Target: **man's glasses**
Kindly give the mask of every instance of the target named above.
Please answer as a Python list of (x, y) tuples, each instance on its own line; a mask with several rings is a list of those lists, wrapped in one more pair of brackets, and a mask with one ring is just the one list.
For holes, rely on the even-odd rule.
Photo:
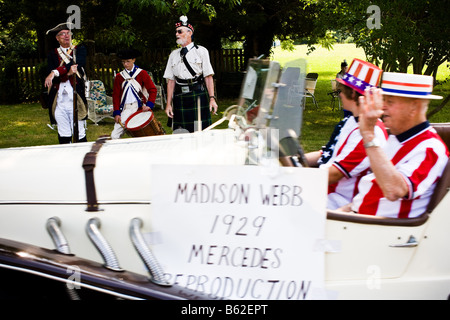
[(70, 32), (60, 32), (62, 33), (58, 33), (57, 36), (67, 36), (68, 35), (69, 36), (73, 34)]

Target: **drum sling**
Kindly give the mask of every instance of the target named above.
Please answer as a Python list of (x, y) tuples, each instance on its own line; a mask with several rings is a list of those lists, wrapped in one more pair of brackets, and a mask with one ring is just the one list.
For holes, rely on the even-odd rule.
[(92, 212), (93, 211), (99, 211), (96, 193), (94, 177), (94, 170), (96, 163), (97, 154), (100, 149), (106, 141), (111, 138), (108, 136), (100, 136), (92, 146), (91, 151), (86, 154), (83, 161), (82, 166), (85, 172), (86, 189), (87, 199), (87, 206), (86, 211)]

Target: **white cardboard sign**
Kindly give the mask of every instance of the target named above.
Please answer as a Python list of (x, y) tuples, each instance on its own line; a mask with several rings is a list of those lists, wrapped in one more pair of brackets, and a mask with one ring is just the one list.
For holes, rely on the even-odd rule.
[(278, 167), (270, 169), (259, 166), (153, 165), (153, 181), (165, 181), (153, 190), (152, 198), (151, 229), (158, 234), (160, 242), (152, 245), (153, 252), (167, 275), (169, 281), (204, 294), (209, 298), (275, 300), (300, 299), (313, 299), (320, 296), (324, 283), (324, 252), (315, 245), (324, 238), (326, 213), (327, 171), (319, 169)]

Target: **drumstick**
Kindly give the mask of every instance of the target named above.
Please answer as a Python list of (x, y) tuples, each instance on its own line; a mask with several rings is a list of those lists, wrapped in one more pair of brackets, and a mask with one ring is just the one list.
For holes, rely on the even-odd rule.
[(208, 127), (203, 130), (204, 131), (208, 131), (220, 124), (226, 120), (227, 120), (227, 117), (224, 117), (220, 119)]

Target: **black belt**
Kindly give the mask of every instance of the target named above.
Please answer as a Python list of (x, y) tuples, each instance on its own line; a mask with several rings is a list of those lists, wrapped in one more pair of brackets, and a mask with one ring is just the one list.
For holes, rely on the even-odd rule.
[(196, 84), (188, 85), (182, 85), (176, 84), (175, 87), (174, 94), (176, 95), (189, 93), (193, 91), (203, 91), (204, 89), (203, 83), (194, 83)]
[(191, 79), (181, 79), (177, 77), (175, 77), (176, 83), (182, 85), (193, 85), (199, 83), (203, 83), (204, 81), (204, 79), (202, 75), (201, 75)]

